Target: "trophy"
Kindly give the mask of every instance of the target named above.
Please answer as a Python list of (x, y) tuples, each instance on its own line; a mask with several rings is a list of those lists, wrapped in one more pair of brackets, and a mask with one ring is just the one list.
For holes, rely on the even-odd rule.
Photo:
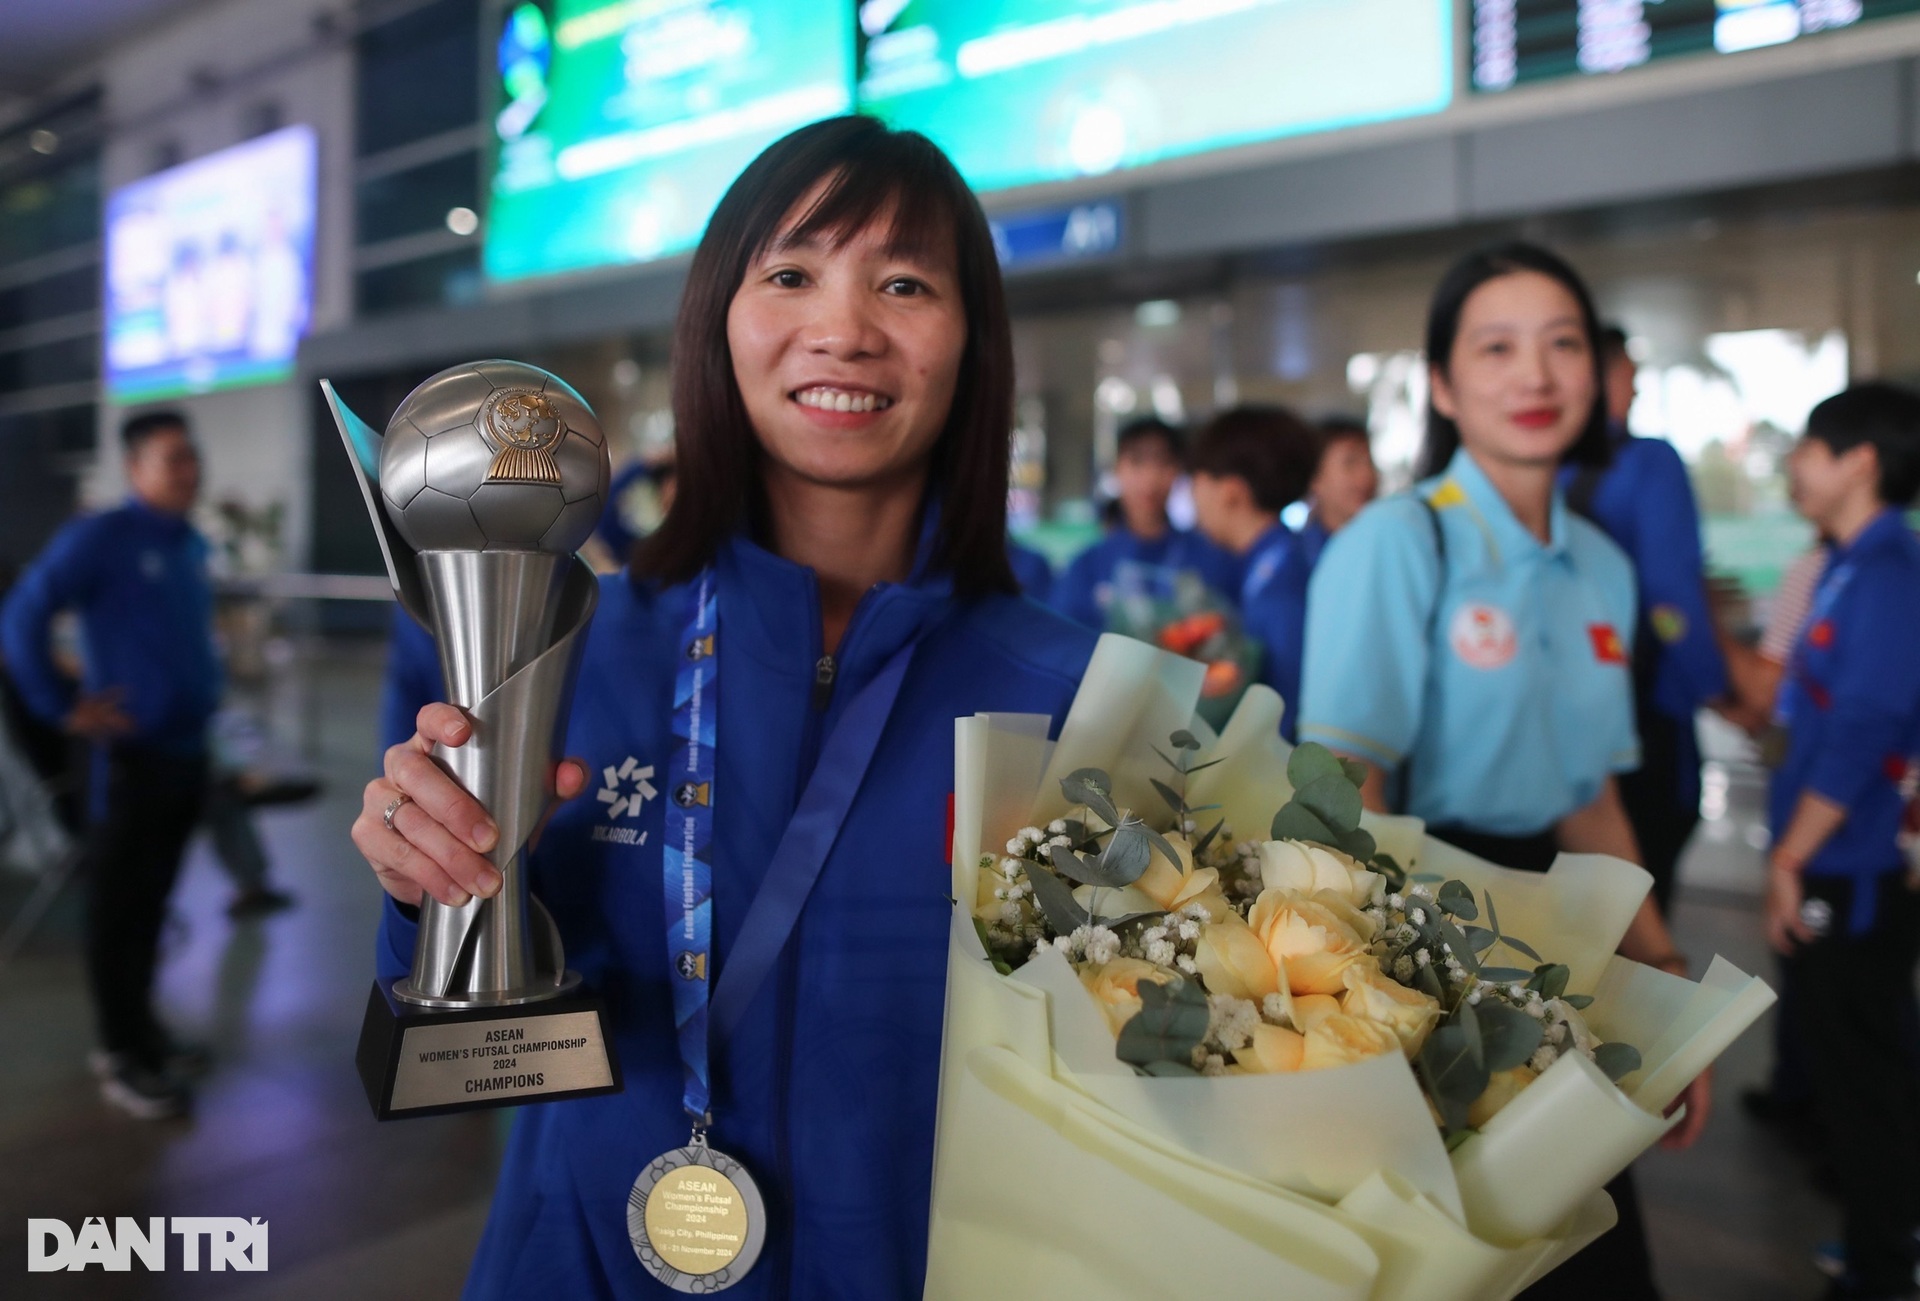
[(487, 808), (500, 833), (489, 859), (502, 877), (498, 893), (453, 907), (423, 896), (411, 971), (402, 980), (375, 982), (357, 1050), (357, 1066), (380, 1120), (618, 1091), (619, 1069), (608, 1048), (602, 1007), (567, 967), (556, 924), (527, 887), (528, 843), (541, 821), (564, 738), (575, 676), (598, 595), (597, 579), (574, 551), (588, 539), (609, 493), (609, 458), (602, 431), (585, 401), (560, 379), (528, 364), (494, 359), (448, 368), (424, 381), (398, 406), (383, 438), (347, 408), (328, 381), (321, 385), (354, 465), (400, 606), (434, 633), (449, 701), (467, 711), (473, 731), (464, 746), (434, 748), (433, 760)]

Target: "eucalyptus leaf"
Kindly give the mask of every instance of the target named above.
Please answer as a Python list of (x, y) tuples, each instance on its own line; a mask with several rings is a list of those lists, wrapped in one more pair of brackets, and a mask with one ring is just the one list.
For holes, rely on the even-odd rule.
[(1027, 877), (1033, 888), (1034, 896), (1049, 924), (1057, 934), (1068, 935), (1088, 921), (1088, 915), (1073, 898), (1071, 888), (1057, 876), (1044, 868), (1028, 863), (1025, 868)]
[(1150, 1077), (1176, 1078), (1181, 1077), (1197, 1077), (1200, 1073), (1184, 1062), (1172, 1060), (1156, 1060), (1134, 1068), (1138, 1073)]
[(1184, 798), (1165, 783), (1150, 777), (1150, 782), (1175, 815), (1179, 817), (1185, 813), (1186, 807)]
[(1486, 906), (1486, 912), (1489, 925), (1496, 935), (1500, 935), (1500, 926), (1490, 890), (1483, 892), (1483, 896)]
[(1148, 832), (1138, 822), (1127, 822), (1117, 829), (1099, 863), (1104, 879), (1099, 884), (1117, 886), (1131, 884), (1144, 874), (1151, 862), (1152, 848)]
[[(1156, 850), (1176, 869), (1184, 870), (1183, 864), (1174, 848), (1164, 836), (1148, 827), (1141, 825), (1139, 829), (1151, 845)], [(1147, 870), (1143, 866), (1142, 871)]]
[(1101, 769), (1083, 768), (1070, 774), (1060, 782), (1064, 797), (1071, 803), (1088, 807), (1110, 825), (1117, 825), (1120, 820), (1111, 800), (1111, 777)]
[(1480, 914), (1471, 890), (1461, 881), (1451, 880), (1444, 883), (1437, 893), (1436, 902), (1441, 909), (1458, 919), (1466, 921), (1476, 920)]
[(977, 917), (973, 919), (976, 932), (996, 972), (1003, 975), (1012, 975), (1013, 968), (1002, 958), (995, 953), (987, 923)]
[(1503, 934), (1500, 938), (1502, 943), (1522, 954), (1537, 964), (1545, 961), (1539, 953), (1526, 943), (1510, 935)]
[(1296, 792), (1317, 780), (1330, 775), (1339, 777), (1345, 783), (1345, 772), (1339, 760), (1330, 750), (1314, 742), (1304, 742), (1294, 749), (1288, 759), (1287, 777)]
[(1531, 973), (1526, 970), (1518, 968), (1490, 966), (1481, 968), (1478, 973), (1481, 979), (1500, 984), (1521, 983), (1529, 981)]
[(1434, 917), (1435, 929), (1454, 956), (1470, 974), (1480, 974), (1477, 958), (1470, 944), (1450, 920), (1442, 914)]
[(1149, 748), (1165, 763), (1176, 771), (1184, 772), (1181, 763), (1161, 750), (1158, 746), (1149, 744)]
[(1527, 1062), (1539, 1047), (1543, 1034), (1543, 1024), (1512, 1005), (1486, 1000), (1477, 1007), (1486, 1064), (1490, 1073), (1512, 1069)]
[(1415, 986), (1437, 1000), (1443, 998), (1443, 987), (1436, 972), (1430, 965), (1416, 967)]
[(1142, 1008), (1121, 1027), (1115, 1053), (1123, 1061), (1142, 1067), (1158, 1061), (1190, 1062), (1192, 1053), (1205, 1038), (1210, 1019), (1207, 995), (1197, 982), (1180, 979), (1161, 984), (1143, 980), (1137, 985)]
[(1528, 986), (1537, 990), (1544, 999), (1550, 1000), (1563, 997), (1570, 979), (1570, 968), (1564, 964), (1548, 963), (1537, 967)]
[(1197, 751), (1201, 748), (1200, 742), (1194, 737), (1192, 733), (1184, 729), (1173, 731), (1169, 738), (1169, 742), (1177, 749), (1188, 752)]
[(1432, 884), (1441, 882), (1443, 878), (1440, 874), (1432, 872), (1417, 872), (1409, 875), (1408, 879), (1411, 883), (1420, 884)]
[(1492, 931), (1482, 927), (1471, 926), (1461, 928), (1476, 955), (1490, 948), (1497, 942), (1497, 938)]
[(1617, 1082), (1624, 1077), (1640, 1069), (1643, 1061), (1640, 1052), (1632, 1045), (1622, 1042), (1609, 1042), (1598, 1045), (1594, 1050), (1594, 1062), (1610, 1080)]
[(1338, 770), (1295, 788), (1293, 802), (1303, 805), (1336, 831), (1347, 831), (1358, 828), (1362, 805), (1359, 793)]
[(1300, 804), (1289, 802), (1275, 814), (1271, 827), (1271, 838), (1277, 840), (1301, 840), (1338, 848), (1338, 838), (1322, 819)]
[(1196, 860), (1200, 857), (1224, 828), (1225, 822), (1224, 818), (1215, 823), (1213, 827), (1203, 835), (1194, 847), (1193, 852)]
[(1434, 1028), (1419, 1056), (1419, 1065), (1427, 1083), (1429, 1093), (1448, 1130), (1465, 1129), (1469, 1108), (1486, 1088), (1490, 1077), (1483, 1060), (1473, 1050), (1468, 1031), (1459, 1022), (1449, 1022)]
[(1340, 762), (1347, 779), (1357, 788), (1363, 786), (1368, 774), (1368, 766), (1362, 761), (1349, 758), (1341, 758)]
[(1208, 761), (1204, 763), (1193, 765), (1185, 769), (1186, 775), (1191, 776), (1197, 774), (1221, 763), (1225, 762), (1225, 758), (1221, 758)]
[(1377, 845), (1373, 836), (1363, 828), (1356, 827), (1339, 833), (1338, 848), (1359, 862), (1365, 863), (1372, 859), (1377, 849)]
[(1476, 1062), (1484, 1065), (1485, 1061), (1484, 1036), (1479, 1015), (1474, 1005), (1469, 1002), (1461, 1002), (1454, 1015), (1455, 1023), (1460, 1026), (1465, 1033), (1465, 1044)]
[(1594, 1001), (1592, 996), (1581, 994), (1566, 994), (1562, 996), (1562, 1001), (1577, 1010), (1583, 1010), (1591, 1005)]
[(1061, 875), (1080, 884), (1100, 886), (1107, 886), (1113, 884), (1105, 879), (1099, 868), (1097, 859), (1084, 856), (1066, 846), (1055, 845), (1049, 848), (1049, 857), (1055, 868)]

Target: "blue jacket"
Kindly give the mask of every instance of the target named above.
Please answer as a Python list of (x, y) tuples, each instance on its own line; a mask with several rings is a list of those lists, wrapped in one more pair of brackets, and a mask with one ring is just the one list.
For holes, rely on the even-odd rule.
[[(1309, 580), (1330, 535), (1317, 519), (1311, 518), (1296, 534), (1279, 523), (1249, 551), (1249, 571), (1241, 592), (1243, 626), (1263, 647), (1259, 680), (1279, 692), (1285, 704), (1281, 725), (1282, 736), (1291, 743), (1297, 740)], [(1274, 558), (1270, 564), (1263, 560), (1270, 553)]]
[(134, 722), (133, 741), (182, 756), (204, 752), (208, 723), (221, 697), (223, 676), (212, 638), (213, 593), (207, 570), (208, 543), (188, 522), (130, 499), (124, 506), (67, 523), (23, 573), (0, 611), (0, 649), (29, 709), (49, 724), (62, 721), (75, 703), (74, 687), (55, 669), (48, 637), (54, 616), (65, 609), (78, 613), (83, 636), (84, 690), (91, 694), (117, 687), (124, 693), (119, 706)]
[(1642, 703), (1679, 722), (1681, 789), (1674, 794), (1682, 805), (1697, 805), (1699, 758), (1692, 725), (1697, 710), (1729, 692), (1727, 672), (1707, 603), (1699, 516), (1687, 471), (1677, 451), (1664, 439), (1633, 437), (1617, 426), (1613, 432), (1613, 461), (1594, 481), (1587, 501), (1582, 466), (1565, 467), (1560, 478), (1570, 502), (1602, 528), (1632, 560), (1638, 585), (1638, 615), (1634, 642), (1646, 663), (1636, 675), (1636, 693)]
[(1017, 543), (1010, 538), (1007, 547), (1009, 561), (1023, 594), (1042, 604), (1048, 603), (1054, 582), (1054, 574), (1049, 560), (1041, 553)]
[[(1846, 547), (1834, 547), (1782, 684), (1778, 711), (1789, 732), (1787, 755), (1770, 783), (1770, 823), (1775, 839), (1784, 833), (1803, 792), (1811, 791), (1847, 808), (1847, 819), (1805, 867), (1809, 875), (1869, 878), (1905, 868), (1897, 841), (1903, 804), (1899, 785), (1920, 737), (1920, 566), (1920, 544), (1897, 510), (1887, 509)], [(1852, 929), (1857, 933), (1871, 925), (1875, 891), (1856, 891)]]
[(1078, 555), (1056, 581), (1050, 601), (1053, 608), (1086, 627), (1104, 631), (1106, 627), (1106, 608), (1112, 598), (1114, 583), (1123, 567), (1133, 567), (1140, 582), (1186, 570), (1197, 574), (1224, 599), (1232, 601), (1240, 586), (1240, 564), (1231, 554), (1196, 533), (1171, 529), (1158, 540), (1141, 539), (1122, 525)]
[[(731, 1040), (714, 1044), (714, 1145), (745, 1163), (768, 1198), (772, 1228), (762, 1261), (732, 1294), (744, 1298), (897, 1298), (919, 1295), (924, 1273), (950, 914), (947, 827), (955, 717), (985, 710), (1042, 713), (1061, 723), (1095, 640), (1018, 596), (958, 602), (943, 579), (877, 587), (863, 601), (840, 645), (836, 682), (823, 710), (815, 705), (815, 670), (822, 651), (813, 573), (739, 540), (719, 557), (719, 709), (715, 798), (714, 961), (722, 981), (742, 919), (826, 736), (846, 704), (905, 640), (925, 632), (867, 777), (788, 946)], [(557, 918), (571, 965), (604, 997), (626, 1088), (617, 1095), (527, 1107), (519, 1113), (466, 1293), (473, 1298), (672, 1296), (644, 1273), (626, 1236), (626, 1196), (644, 1164), (688, 1139), (669, 990), (660, 846), (677, 640), (689, 612), (687, 588), (658, 589), (605, 578), (574, 702), (567, 751), (586, 760), (596, 788), (556, 812), (533, 859), (532, 888)], [(380, 938), (379, 971), (390, 978), (408, 968), (416, 928), (389, 902)]]

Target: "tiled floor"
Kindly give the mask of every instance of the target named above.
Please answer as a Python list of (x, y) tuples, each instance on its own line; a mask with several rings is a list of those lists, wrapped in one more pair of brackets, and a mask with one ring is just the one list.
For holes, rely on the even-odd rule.
[[(377, 894), (344, 834), (372, 760), (378, 657), (349, 650), (328, 656), (301, 715), (330, 789), (319, 803), (260, 818), (281, 881), (300, 895), (300, 908), (260, 922), (232, 924), (222, 911), (230, 890), (203, 848), (196, 847), (178, 895), (163, 979), (163, 1004), (181, 1031), (213, 1042), (220, 1056), (191, 1121), (150, 1126), (124, 1119), (101, 1106), (82, 1060), (90, 1037), (77, 955), (78, 899), (64, 898), (32, 945), (0, 978), (0, 1226), (15, 1245), (0, 1255), (0, 1297), (206, 1297), (431, 1301), (456, 1295), (483, 1218), (504, 1123), (499, 1115), (474, 1115), (378, 1125), (371, 1120), (350, 1060), (368, 984)], [(1805, 1168), (1739, 1109), (1737, 1093), (1764, 1078), (1768, 1027), (1758, 1028), (1722, 1058), (1713, 1125), (1693, 1152), (1649, 1154), (1639, 1166), (1658, 1267), (1670, 1301), (1797, 1301), (1818, 1296), (1823, 1281), (1808, 1266), (1809, 1249), (1836, 1225), (1831, 1206), (1809, 1190)], [(25, 1275), (17, 1244), (27, 1216), (154, 1215), (262, 1216), (272, 1223), (270, 1273)], [(1718, 951), (1750, 971), (1772, 971), (1759, 937), (1756, 898), (1764, 837), (1756, 834), (1757, 788), (1737, 775), (1717, 787), (1724, 816), (1704, 826), (1687, 862), (1675, 929), (1696, 960)], [(25, 887), (0, 877), (0, 915), (12, 916)]]

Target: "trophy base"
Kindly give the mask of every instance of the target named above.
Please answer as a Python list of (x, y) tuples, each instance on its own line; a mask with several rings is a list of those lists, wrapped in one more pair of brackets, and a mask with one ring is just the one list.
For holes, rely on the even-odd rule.
[(356, 1055), (357, 1067), (376, 1117), (383, 1121), (618, 1092), (622, 1086), (618, 1064), (608, 1045), (603, 1008), (598, 997), (580, 991), (536, 1002), (449, 1009), (424, 1007), (395, 997), (393, 981), (377, 981), (372, 987)]

